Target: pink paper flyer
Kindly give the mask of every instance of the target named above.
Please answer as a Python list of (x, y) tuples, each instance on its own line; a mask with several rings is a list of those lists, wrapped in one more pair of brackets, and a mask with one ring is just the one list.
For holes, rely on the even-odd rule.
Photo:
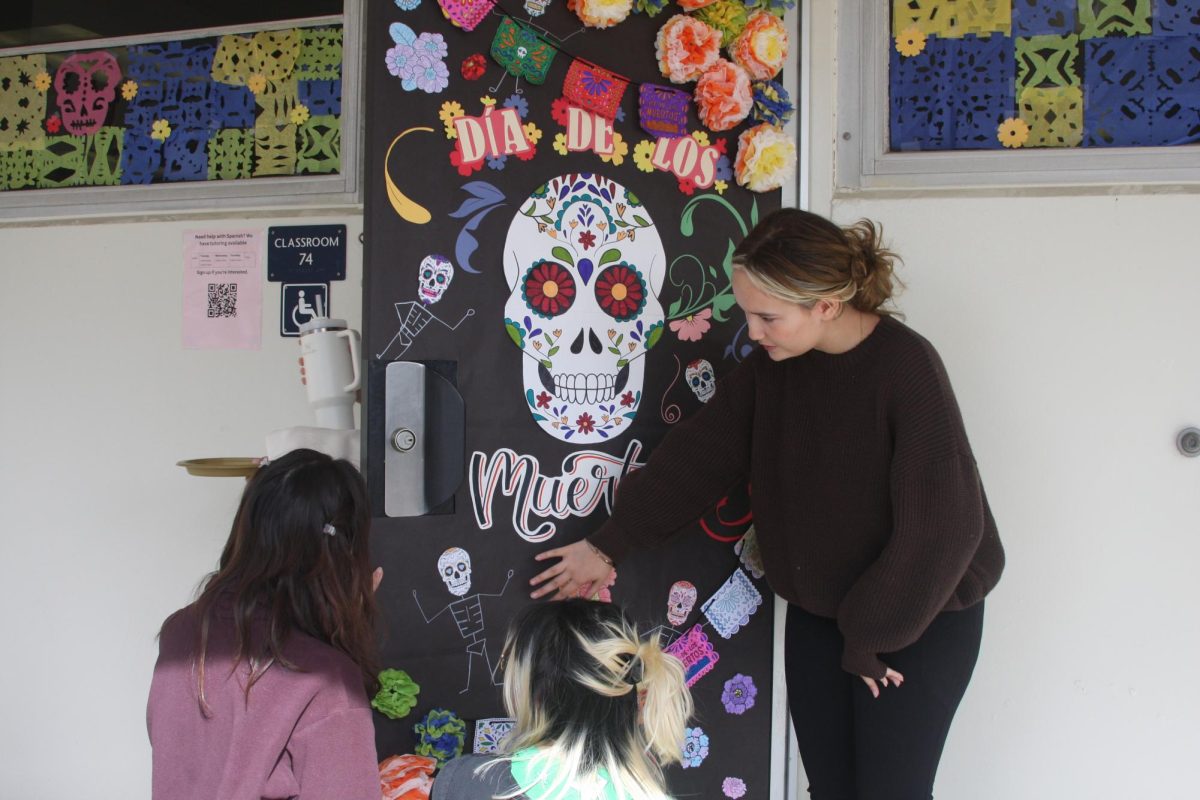
[(213, 230), (209, 231), (189, 231), (184, 234), (183, 324), (183, 347), (191, 349), (259, 349), (261, 345), (262, 291), (262, 232), (255, 230)]

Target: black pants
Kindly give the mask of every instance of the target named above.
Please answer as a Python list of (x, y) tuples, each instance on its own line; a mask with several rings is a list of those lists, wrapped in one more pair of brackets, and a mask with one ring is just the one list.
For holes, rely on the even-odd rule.
[(843, 639), (835, 620), (814, 616), (793, 605), (788, 610), (785, 647), (787, 688), (791, 714), (812, 800), (929, 800), (947, 733), (976, 663), (982, 632), (983, 602), (968, 609), (940, 614), (917, 642), (897, 652), (879, 655), (882, 661), (905, 676), (902, 687), (881, 687), (880, 698), (874, 699), (863, 680), (840, 669)]

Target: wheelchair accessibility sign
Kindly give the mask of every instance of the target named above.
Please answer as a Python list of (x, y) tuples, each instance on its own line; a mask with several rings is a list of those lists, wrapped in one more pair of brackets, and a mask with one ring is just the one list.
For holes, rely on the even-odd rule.
[(286, 337), (298, 337), (301, 325), (313, 319), (330, 316), (329, 304), (330, 288), (329, 283), (315, 283), (291, 284), (283, 283), (281, 289), (281, 316), (280, 335)]

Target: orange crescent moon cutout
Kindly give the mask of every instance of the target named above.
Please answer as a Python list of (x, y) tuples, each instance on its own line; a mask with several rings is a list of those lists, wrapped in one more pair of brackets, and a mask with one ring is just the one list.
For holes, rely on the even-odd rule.
[(387, 194), (393, 208), (402, 219), (415, 224), (425, 224), (431, 220), (431, 213), (424, 207), (411, 199), (398, 189), (390, 175), (389, 165), (391, 153), (397, 142), (409, 134), (415, 132), (433, 132), (433, 128), (425, 127), (414, 127), (401, 132), (390, 144), (386, 154), (384, 168)]

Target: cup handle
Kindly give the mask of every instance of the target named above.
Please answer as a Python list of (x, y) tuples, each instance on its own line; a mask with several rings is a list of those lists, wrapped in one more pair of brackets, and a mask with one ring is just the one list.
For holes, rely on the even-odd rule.
[(353, 381), (342, 389), (346, 392), (353, 392), (358, 390), (361, 384), (360, 363), (360, 339), (359, 334), (356, 330), (351, 329), (338, 332), (338, 336), (347, 338), (351, 354), (353, 373)]

